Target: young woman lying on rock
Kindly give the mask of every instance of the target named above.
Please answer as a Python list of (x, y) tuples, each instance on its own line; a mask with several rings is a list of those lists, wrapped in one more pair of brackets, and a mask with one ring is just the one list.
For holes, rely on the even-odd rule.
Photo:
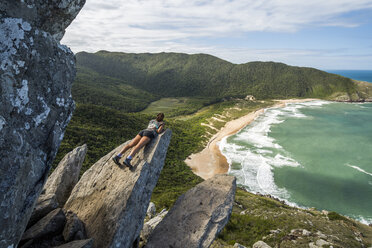
[(117, 165), (121, 165), (119, 161), (124, 153), (129, 149), (133, 147), (134, 147), (127, 158), (124, 160), (124, 164), (129, 167), (131, 168), (132, 167), (131, 162), (132, 159), (135, 154), (143, 147), (153, 139), (157, 137), (157, 135), (163, 131), (164, 131), (164, 124), (163, 120), (164, 118), (164, 114), (162, 113), (158, 113), (156, 119), (150, 120), (150, 121), (147, 128), (143, 130), (141, 130), (131, 142), (123, 147), (121, 151), (114, 157), (113, 156), (113, 160)]

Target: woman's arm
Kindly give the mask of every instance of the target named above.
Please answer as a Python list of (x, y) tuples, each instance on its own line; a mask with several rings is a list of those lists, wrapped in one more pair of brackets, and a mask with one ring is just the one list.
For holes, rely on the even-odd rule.
[(162, 124), (157, 130), (158, 135), (159, 134), (164, 131), (164, 124)]

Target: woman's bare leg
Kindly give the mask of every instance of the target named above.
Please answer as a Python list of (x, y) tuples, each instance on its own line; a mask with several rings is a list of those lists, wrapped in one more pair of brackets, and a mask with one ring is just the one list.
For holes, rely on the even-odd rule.
[(120, 155), (124, 154), (127, 150), (137, 145), (140, 141), (142, 137), (140, 135), (136, 135), (136, 136), (129, 144), (125, 145), (119, 153)]
[(135, 147), (134, 147), (129, 155), (133, 157), (138, 151), (148, 143), (152, 140), (149, 137), (143, 136), (139, 141)]

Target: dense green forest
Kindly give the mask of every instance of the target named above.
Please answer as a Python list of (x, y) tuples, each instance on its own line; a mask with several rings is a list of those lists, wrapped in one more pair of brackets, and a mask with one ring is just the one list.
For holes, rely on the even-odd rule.
[[(180, 195), (203, 180), (194, 174), (184, 162), (189, 155), (202, 149), (209, 138), (205, 135), (207, 131), (212, 135), (215, 131), (201, 125), (213, 116), (228, 110), (231, 120), (247, 113), (272, 104), (267, 98), (313, 97), (326, 98), (335, 93), (354, 93), (354, 83), (346, 78), (309, 68), (293, 67), (278, 63), (268, 62), (255, 62), (239, 65), (235, 65), (209, 55), (191, 55), (171, 53), (151, 54), (137, 54), (111, 53), (103, 51), (93, 54), (83, 52), (77, 54), (78, 69), (77, 76), (72, 89), (72, 94), (77, 104), (72, 119), (67, 128), (53, 167), (54, 168), (66, 153), (78, 146), (87, 143), (88, 151), (81, 174), (103, 156), (122, 143), (134, 137), (159, 110), (165, 112), (166, 127), (172, 129), (172, 137), (164, 167), (151, 198), (159, 211), (163, 208), (169, 208)], [(304, 223), (294, 221), (292, 208), (279, 203), (238, 190), (237, 199), (243, 207), (259, 211), (261, 207), (265, 211), (289, 211), (279, 219), (275, 216), (268, 219), (261, 216), (261, 212), (241, 217), (239, 208), (235, 207), (230, 221), (220, 236), (219, 242), (224, 245), (233, 245), (236, 240), (245, 245), (250, 245), (270, 233), (270, 229), (279, 227), (289, 231), (294, 228), (304, 228)], [(265, 99), (265, 102), (257, 101), (251, 102), (238, 99), (250, 94), (259, 99)], [(281, 235), (271, 241), (272, 245), (281, 241)], [(231, 109), (237, 106), (241, 109), (234, 113)], [(329, 223), (323, 222), (325, 230)]]
[[(128, 87), (120, 91), (137, 98), (136, 103), (145, 101), (151, 97), (169, 97), (196, 96), (221, 98), (230, 97), (243, 97), (247, 95), (253, 95), (258, 99), (304, 97), (310, 97), (325, 98), (337, 92), (341, 92), (350, 94), (355, 92), (355, 85), (350, 79), (311, 68), (289, 66), (281, 63), (267, 62), (252, 62), (244, 64), (233, 64), (213, 56), (204, 54), (191, 55), (178, 53), (140, 54), (132, 54), (102, 51), (95, 53), (80, 52), (76, 55), (79, 72), (76, 87), (82, 88), (83, 83), (91, 85), (91, 80), (87, 74), (102, 77), (107, 81), (114, 80), (109, 83), (110, 88), (105, 90), (105, 97), (118, 92), (112, 85), (124, 84)], [(98, 80), (92, 80), (94, 85), (89, 88), (102, 89), (104, 81)], [(79, 101), (85, 94), (79, 91), (78, 95), (75, 91), (75, 98)], [(131, 86), (142, 91), (133, 91), (127, 86)], [(100, 101), (98, 96), (95, 101)]]

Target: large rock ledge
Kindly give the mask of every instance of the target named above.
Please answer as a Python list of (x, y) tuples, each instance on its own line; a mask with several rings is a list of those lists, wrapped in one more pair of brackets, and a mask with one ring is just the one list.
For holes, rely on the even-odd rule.
[(155, 186), (163, 166), (171, 136), (171, 132), (169, 129), (152, 141), (133, 158), (132, 163), (135, 168), (131, 170), (126, 167), (119, 167), (112, 161), (112, 157), (121, 149), (124, 144), (110, 152), (93, 165), (89, 170), (87, 170), (74, 188), (64, 208), (75, 213), (85, 224), (88, 237), (94, 239), (94, 247), (130, 247), (139, 236), (150, 200), (153, 189)]
[(164, 219), (158, 224), (150, 235), (146, 248), (153, 248), (166, 247), (181, 248), (185, 247), (192, 248), (196, 248), (209, 247), (215, 238), (227, 223), (231, 215), (236, 189), (236, 181), (235, 177), (226, 175), (217, 175), (212, 178), (205, 181), (199, 184), (178, 198), (176, 202)]

